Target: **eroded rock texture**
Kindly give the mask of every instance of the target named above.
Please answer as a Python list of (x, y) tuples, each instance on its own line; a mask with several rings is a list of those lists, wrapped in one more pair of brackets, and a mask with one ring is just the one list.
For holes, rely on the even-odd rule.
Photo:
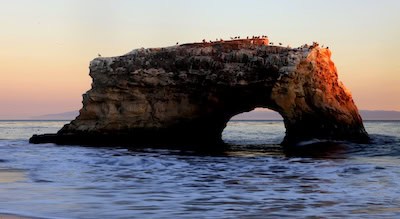
[(96, 58), (90, 64), (90, 75), (93, 79), (92, 89), (83, 95), (83, 106), (78, 117), (69, 124), (65, 125), (57, 134), (34, 136), (29, 140), (34, 143), (51, 142), (62, 144), (118, 144), (122, 143), (135, 144), (196, 144), (211, 145), (221, 142), (221, 133), (232, 116), (261, 107), (269, 108), (280, 113), (284, 119), (286, 130), (284, 144), (290, 145), (303, 140), (320, 139), (363, 141), (368, 139), (360, 116), (350, 94), (338, 79), (336, 68), (330, 58), (332, 53), (327, 49), (316, 47), (304, 47), (295, 49), (275, 46), (265, 46), (269, 42), (249, 40), (236, 40), (223, 42), (189, 44), (165, 48), (139, 49), (122, 56), (107, 58)]

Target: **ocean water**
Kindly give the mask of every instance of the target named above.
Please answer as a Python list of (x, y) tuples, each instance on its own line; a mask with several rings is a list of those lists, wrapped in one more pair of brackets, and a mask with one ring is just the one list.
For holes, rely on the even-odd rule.
[(366, 121), (365, 125), (372, 138), (372, 144), (353, 144), (344, 142), (338, 143), (340, 150), (309, 156), (288, 155), (279, 145), (285, 132), (282, 121), (230, 121), (223, 134), (223, 140), (232, 147), (217, 154), (161, 149), (145, 149), (129, 150), (125, 148), (100, 148), (76, 146), (58, 146), (51, 144), (29, 144), (28, 139), (33, 133), (55, 133), (67, 121), (0, 121), (0, 212), (42, 218), (279, 218), (283, 217), (300, 218), (400, 218), (400, 121)]

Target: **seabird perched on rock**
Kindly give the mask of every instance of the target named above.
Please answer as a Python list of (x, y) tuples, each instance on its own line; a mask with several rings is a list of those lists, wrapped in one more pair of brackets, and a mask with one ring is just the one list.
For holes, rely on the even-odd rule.
[(279, 45), (282, 45), (282, 43), (279, 43)]
[(98, 57), (101, 57), (101, 54), (98, 53)]
[(180, 42), (176, 42), (176, 45), (180, 44), (178, 43)]

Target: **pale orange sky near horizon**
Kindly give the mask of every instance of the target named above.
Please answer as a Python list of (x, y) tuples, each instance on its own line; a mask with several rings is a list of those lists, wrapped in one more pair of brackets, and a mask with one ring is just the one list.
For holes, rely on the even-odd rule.
[(329, 46), (333, 54), (332, 58), (338, 70), (339, 78), (351, 92), (359, 109), (380, 110), (400, 110), (400, 12), (400, 1), (392, 0), (375, 1), (371, 0), (335, 1), (290, 0), (278, 1), (182, 1), (122, 1), (88, 0), (84, 1), (70, 0), (47, 0), (39, 1), (17, 0), (11, 1), (5, 0), (0, 3), (0, 119), (11, 119), (26, 118), (32, 116), (77, 110), (81, 108), (82, 94), (90, 89), (91, 81), (88, 68), (90, 62), (99, 52), (103, 56), (115, 56), (124, 54), (135, 48), (167, 46), (185, 42), (200, 41), (204, 39), (227, 38), (234, 36), (268, 35), (271, 40), (295, 47), (313, 41)]

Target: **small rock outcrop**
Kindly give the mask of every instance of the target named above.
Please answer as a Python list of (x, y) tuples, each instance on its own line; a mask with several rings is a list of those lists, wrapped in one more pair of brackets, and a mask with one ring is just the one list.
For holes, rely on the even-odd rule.
[(78, 117), (55, 134), (35, 135), (29, 141), (33, 143), (84, 144), (106, 145), (113, 144), (153, 144), (214, 145), (222, 142), (221, 137), (222, 132), (230, 118), (240, 113), (250, 111), (257, 107), (268, 108), (278, 112), (282, 115), (286, 129), (286, 134), (283, 144), (290, 145), (313, 139), (363, 141), (367, 141), (368, 137), (357, 109), (350, 93), (338, 79), (337, 71), (331, 59), (331, 50), (315, 46), (305, 46), (297, 48), (291, 48), (276, 46), (269, 46), (267, 38), (238, 40), (187, 44), (164, 48), (138, 49), (122, 56), (107, 58), (99, 57), (90, 62), (90, 75), (93, 79), (92, 87), (83, 97), (83, 106)]

